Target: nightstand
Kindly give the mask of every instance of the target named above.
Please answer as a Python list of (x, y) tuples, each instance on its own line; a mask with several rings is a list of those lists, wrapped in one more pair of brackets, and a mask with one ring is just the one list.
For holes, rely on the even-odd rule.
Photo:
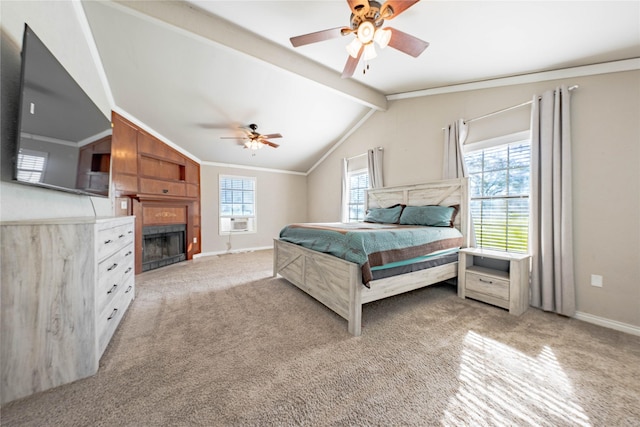
[(530, 255), (504, 252), (475, 248), (464, 248), (459, 251), (458, 278), (458, 295), (462, 298), (470, 298), (508, 309), (510, 314), (521, 315), (529, 308), (529, 289)]

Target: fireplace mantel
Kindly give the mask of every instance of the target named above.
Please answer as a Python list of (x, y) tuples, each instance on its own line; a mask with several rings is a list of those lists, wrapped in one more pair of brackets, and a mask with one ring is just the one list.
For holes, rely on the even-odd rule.
[(191, 197), (182, 197), (169, 195), (163, 196), (165, 195), (153, 194), (136, 194), (127, 196), (138, 201), (143, 202), (176, 202), (191, 201), (198, 200)]
[(136, 216), (136, 241), (140, 243), (136, 248), (137, 256), (136, 275), (143, 271), (142, 261), (144, 257), (142, 252), (143, 246), (143, 230), (148, 227), (184, 224), (186, 225), (185, 241), (186, 255), (186, 260), (191, 260), (199, 247), (199, 235), (194, 234), (194, 229), (199, 229), (199, 207), (198, 203), (191, 200), (178, 198), (159, 198), (156, 196), (147, 198), (131, 197), (134, 215)]

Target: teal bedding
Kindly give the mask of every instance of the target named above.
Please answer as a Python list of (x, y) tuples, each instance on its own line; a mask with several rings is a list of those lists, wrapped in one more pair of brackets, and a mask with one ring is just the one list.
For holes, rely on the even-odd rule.
[(300, 245), (309, 249), (329, 254), (359, 265), (362, 271), (362, 278), (365, 285), (372, 280), (371, 268), (408, 260), (446, 249), (462, 247), (463, 237), (459, 230), (449, 227), (434, 227), (371, 223), (308, 223), (304, 224), (292, 224), (285, 227), (280, 231), (280, 240)]

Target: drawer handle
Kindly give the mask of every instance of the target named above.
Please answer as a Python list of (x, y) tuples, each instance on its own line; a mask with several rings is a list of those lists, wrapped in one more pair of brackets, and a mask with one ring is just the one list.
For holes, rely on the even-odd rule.
[(128, 234), (133, 234), (133, 232), (134, 231), (130, 230), (129, 229)]
[(118, 310), (117, 308), (114, 308), (111, 314), (107, 319), (107, 320), (111, 320), (116, 314)]
[(114, 284), (112, 288), (108, 291), (107, 290), (107, 294), (110, 294), (115, 291), (118, 285), (116, 284)]
[(132, 254), (132, 251), (128, 251), (125, 255), (126, 256), (128, 256)]
[(485, 283), (492, 284), (493, 284), (493, 281), (484, 279), (483, 278), (479, 278), (480, 281)]
[(122, 238), (126, 236), (123, 234), (122, 234), (118, 236), (118, 238)]
[(130, 285), (125, 292), (126, 293), (130, 292), (132, 288), (132, 286)]
[(168, 189), (164, 189), (161, 191), (165, 194), (166, 194), (170, 191)]
[(110, 239), (105, 241), (104, 240), (104, 244), (108, 244), (114, 242)]
[(131, 271), (133, 269), (131, 267), (127, 268), (127, 270), (125, 272), (125, 274)]
[(116, 263), (114, 263), (111, 267), (107, 268), (107, 271), (110, 271), (116, 268), (119, 265)]

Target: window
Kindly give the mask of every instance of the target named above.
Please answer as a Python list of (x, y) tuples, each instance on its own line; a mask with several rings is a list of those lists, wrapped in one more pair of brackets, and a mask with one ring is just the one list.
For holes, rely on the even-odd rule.
[(18, 154), (17, 167), (17, 178), (19, 181), (36, 183), (43, 181), (47, 158), (47, 153), (43, 152), (25, 149), (21, 149)]
[(240, 232), (256, 232), (256, 179), (251, 177), (228, 176), (220, 175), (219, 182), (220, 207), (219, 212), (219, 219), (220, 223), (219, 234), (224, 235)]
[[(528, 242), (530, 172), (530, 139), (495, 145), (483, 143), (471, 144), (465, 149), (465, 160), (468, 170), (470, 185), (471, 213), (476, 236), (476, 243), (478, 247), (509, 252), (528, 252)], [(483, 148), (473, 150), (474, 145)]]
[(368, 170), (360, 170), (358, 171), (350, 172), (348, 176), (349, 193), (348, 202), (348, 222), (364, 221), (365, 216), (365, 197), (366, 191), (369, 187), (369, 179)]

